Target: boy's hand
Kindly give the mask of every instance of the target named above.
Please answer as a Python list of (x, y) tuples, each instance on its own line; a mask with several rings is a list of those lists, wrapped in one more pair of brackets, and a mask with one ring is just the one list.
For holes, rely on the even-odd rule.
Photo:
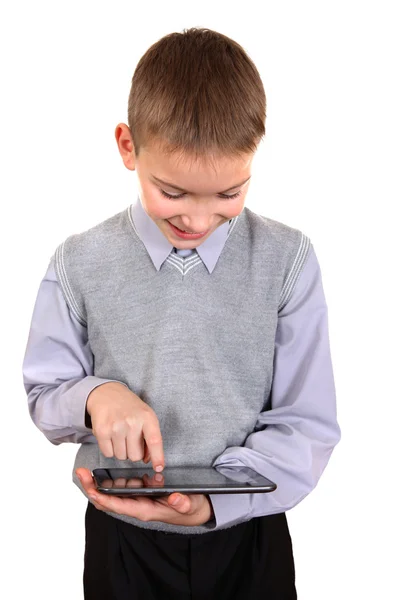
[(120, 460), (129, 459), (134, 462), (142, 460), (146, 463), (151, 460), (154, 469), (160, 471), (164, 468), (165, 464), (162, 439), (158, 418), (152, 408), (144, 402), (126, 386), (117, 382), (107, 382), (97, 387), (89, 394), (86, 405), (87, 411), (91, 417), (93, 433), (97, 440), (101, 451), (105, 457), (115, 457)]
[[(162, 498), (152, 499), (143, 497), (133, 498), (122, 498), (101, 493), (96, 488), (90, 470), (83, 468), (77, 468), (76, 472), (86, 492), (97, 509), (127, 515), (143, 521), (159, 521), (176, 525), (193, 526), (204, 524), (214, 516), (211, 502), (208, 496), (199, 494), (193, 494), (187, 495), (175, 493)], [(181, 499), (174, 507), (171, 503), (177, 498)]]

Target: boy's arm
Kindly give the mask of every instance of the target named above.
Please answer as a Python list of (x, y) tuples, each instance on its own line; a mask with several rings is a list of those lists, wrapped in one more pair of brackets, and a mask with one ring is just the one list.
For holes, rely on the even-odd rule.
[(270, 397), (271, 409), (260, 413), (254, 432), (247, 437), (244, 446), (227, 448), (214, 462), (213, 466), (247, 466), (277, 483), (277, 490), (266, 494), (210, 495), (217, 525), (233, 525), (254, 517), (283, 512), (293, 507), (313, 490), (327, 464), (333, 449), (340, 439), (341, 433), (337, 420), (335, 387), (329, 343), (328, 312), (323, 289), (320, 269), (314, 249), (311, 244), (308, 257), (289, 301), (279, 312), (275, 343), (274, 370)]
[(28, 399), (29, 412), (34, 423), (55, 446), (64, 442), (84, 443), (96, 441), (91, 429), (90, 417), (86, 413), (86, 401), (90, 392), (101, 384), (115, 380), (93, 377), (93, 356), (88, 343), (87, 329), (79, 323), (69, 309), (64, 299), (55, 273), (53, 256), (38, 292), (33, 314), (23, 365), (23, 380)]

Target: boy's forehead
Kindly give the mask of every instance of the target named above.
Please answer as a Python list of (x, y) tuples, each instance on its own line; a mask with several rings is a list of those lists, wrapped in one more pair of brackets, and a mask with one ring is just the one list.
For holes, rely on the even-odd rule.
[(254, 154), (249, 154), (238, 157), (223, 156), (219, 157), (208, 157), (195, 159), (183, 153), (168, 154), (157, 148), (148, 148), (142, 154), (142, 162), (148, 175), (153, 179), (160, 179), (184, 187), (198, 179), (210, 186), (214, 182), (227, 188), (240, 183), (251, 176), (251, 166)]

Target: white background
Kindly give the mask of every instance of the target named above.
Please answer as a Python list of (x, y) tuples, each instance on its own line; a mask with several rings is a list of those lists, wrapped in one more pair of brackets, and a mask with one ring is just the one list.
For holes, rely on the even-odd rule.
[(302, 230), (311, 239), (320, 263), (329, 313), (331, 348), (342, 437), (315, 491), (287, 514), (293, 542), (299, 600), (399, 598), (398, 439), (399, 396), (398, 249), (399, 228), (395, 216), (399, 201), (399, 21), (395, 2), (342, 1), (262, 2), (159, 2), (143, 3), (113, 1), (13, 2), (1, 8), (1, 247), (2, 482), (1, 506), (2, 589), (8, 600), (26, 597), (63, 600), (82, 599), (85, 499), (71, 480), (75, 444), (52, 445), (29, 419), (21, 369), (36, 293), (56, 246), (69, 235), (90, 227), (127, 207), (136, 197), (136, 175), (123, 167), (113, 135), (117, 123), (127, 121), (127, 102), (134, 66), (150, 45), (168, 33), (193, 26), (205, 26), (230, 36), (242, 45), (258, 67), (267, 95), (266, 137), (253, 164), (253, 176), (246, 203), (250, 209)]

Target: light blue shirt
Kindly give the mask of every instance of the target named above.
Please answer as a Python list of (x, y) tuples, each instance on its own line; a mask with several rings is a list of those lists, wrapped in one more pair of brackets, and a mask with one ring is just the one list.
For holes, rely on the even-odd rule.
[[(285, 488), (287, 476), (287, 501), (277, 504), (273, 499), (274, 492), (269, 494), (270, 506), (261, 505), (261, 494), (226, 495), (210, 494), (217, 525), (240, 521), (241, 517), (257, 516), (285, 511), (293, 507), (315, 487), (318, 477), (327, 463), (334, 446), (340, 439), (340, 430), (336, 417), (336, 397), (329, 343), (328, 316), (318, 261), (312, 244), (307, 259), (291, 297), (279, 314), (275, 340), (274, 373), (271, 391), (271, 410), (260, 415), (263, 424), (271, 426), (257, 433), (257, 452), (252, 454), (252, 467), (257, 471), (257, 461), (269, 461), (271, 480), (278, 469), (281, 490)], [(80, 443), (94, 441), (93, 431), (85, 426), (85, 408), (88, 395), (96, 387), (110, 380), (93, 376), (93, 356), (88, 341), (87, 328), (78, 322), (67, 306), (55, 273), (53, 256), (39, 288), (35, 304), (23, 365), (23, 378), (30, 414), (34, 423), (54, 445), (66, 442)], [(155, 269), (159, 269), (168, 256), (173, 256), (176, 268), (183, 268), (183, 258), (193, 255), (193, 262), (201, 260), (211, 274), (226, 242), (228, 232), (235, 220), (224, 223), (194, 250), (176, 250), (146, 213), (138, 197), (131, 209), (132, 222), (152, 261)], [(292, 489), (297, 465), (309, 464), (309, 469), (315, 471), (315, 477), (309, 477), (299, 496)], [(320, 455), (311, 461), (310, 440), (323, 438), (325, 430), (331, 443), (329, 452), (322, 445)], [(225, 452), (223, 464), (242, 466), (241, 458), (233, 447), (232, 452)], [(306, 420), (316, 404), (323, 419)], [(298, 423), (296, 437), (290, 434), (290, 423)], [(302, 418), (308, 422), (307, 432), (302, 433)], [(191, 261), (185, 259), (185, 268), (190, 268)], [(332, 431), (336, 436), (332, 444)]]

